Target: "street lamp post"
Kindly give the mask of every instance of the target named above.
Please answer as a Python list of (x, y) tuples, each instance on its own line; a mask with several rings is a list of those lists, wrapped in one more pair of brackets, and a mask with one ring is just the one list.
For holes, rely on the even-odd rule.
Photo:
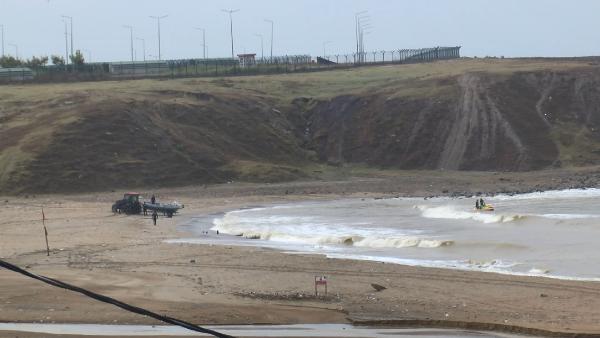
[(123, 25), (123, 28), (129, 29), (130, 31), (130, 43), (131, 61), (133, 62), (135, 61), (134, 54), (133, 36), (133, 27), (129, 25)]
[(143, 56), (143, 61), (146, 61), (146, 54), (145, 39), (137, 37), (135, 39), (142, 42)]
[(269, 19), (265, 19), (265, 22), (267, 22), (271, 24), (271, 31), (270, 48), (270, 57), (272, 63), (273, 55), (273, 43), (274, 25), (274, 21)]
[(161, 31), (160, 20), (164, 18), (168, 17), (168, 15), (165, 15), (161, 16), (149, 16), (157, 20), (158, 32), (158, 60), (160, 61), (162, 56), (161, 51)]
[(229, 10), (223, 9), (222, 11), (227, 13), (229, 14), (230, 22), (230, 28), (231, 46), (231, 56), (233, 60), (234, 58), (234, 46), (233, 31), (233, 27), (232, 14), (239, 11), (239, 9), (233, 10)]

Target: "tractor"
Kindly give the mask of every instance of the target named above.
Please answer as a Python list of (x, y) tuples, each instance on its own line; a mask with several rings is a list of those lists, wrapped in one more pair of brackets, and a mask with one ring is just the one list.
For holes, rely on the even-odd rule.
[(124, 193), (124, 198), (115, 202), (112, 206), (112, 211), (115, 213), (124, 213), (128, 215), (140, 214), (142, 211), (142, 205), (140, 201), (140, 194), (134, 192)]

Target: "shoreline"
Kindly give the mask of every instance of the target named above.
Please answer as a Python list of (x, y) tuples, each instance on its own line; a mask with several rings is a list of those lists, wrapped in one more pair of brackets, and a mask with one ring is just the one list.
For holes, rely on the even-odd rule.
[[(189, 219), (177, 225), (181, 232), (189, 235), (174, 239), (167, 239), (164, 243), (173, 244), (208, 245), (235, 246), (273, 250), (283, 254), (300, 255), (313, 255), (322, 256), (330, 259), (364, 261), (415, 267), (442, 269), (471, 272), (479, 272), (520, 277), (543, 278), (565, 281), (588, 282), (595, 283), (600, 282), (600, 277), (584, 277), (564, 275), (554, 275), (548, 272), (543, 273), (510, 271), (493, 268), (485, 269), (470, 268), (465, 266), (436, 265), (427, 260), (423, 260), (383, 256), (368, 256), (352, 253), (337, 253), (314, 251), (305, 251), (295, 247), (283, 248), (287, 245), (293, 245), (291, 243), (272, 241), (259, 238), (248, 238), (241, 235), (235, 235), (224, 233), (217, 235), (213, 233), (214, 223), (208, 224), (208, 220), (214, 216), (224, 216), (230, 213), (248, 210), (275, 208), (292, 204), (307, 203), (313, 202), (312, 200), (300, 199), (296, 201), (289, 201), (285, 203), (271, 203), (247, 206), (239, 208), (227, 209), (217, 213), (197, 215), (190, 215)], [(377, 200), (402, 199), (421, 199), (442, 198), (451, 200), (472, 198), (463, 196), (459, 197), (444, 196), (426, 197), (413, 196), (409, 197), (388, 196), (384, 197), (363, 196), (345, 197), (341, 198), (337, 197), (321, 199), (318, 202), (353, 201), (370, 199)], [(205, 218), (207, 223), (198, 230), (210, 232), (205, 237), (190, 229), (185, 229), (181, 226), (193, 226), (191, 220), (195, 218)], [(581, 189), (565, 189), (544, 191), (539, 193), (548, 193), (574, 191), (584, 191), (598, 188), (585, 188)], [(508, 195), (503, 194), (492, 196), (484, 195), (484, 197), (491, 198), (525, 195), (533, 193), (522, 193), (524, 194)], [(597, 193), (600, 197), (600, 189)], [(215, 241), (210, 243), (211, 239)]]
[[(393, 196), (384, 192), (317, 193), (339, 189), (339, 183), (320, 182), (321, 186), (308, 188), (298, 183), (271, 185), (231, 185), (215, 187), (190, 187), (178, 190), (155, 190), (164, 201), (175, 197), (186, 205), (182, 215), (172, 219), (160, 218), (158, 226), (152, 226), (149, 217), (111, 215), (110, 204), (119, 193), (100, 193), (22, 197), (3, 197), (0, 212), (0, 257), (34, 272), (68, 282), (143, 307), (199, 324), (252, 324), (346, 323), (363, 320), (392, 321), (420, 321), (432, 324), (456, 322), (519, 326), (531, 329), (561, 332), (563, 336), (577, 333), (600, 334), (596, 319), (600, 314), (600, 283), (560, 280), (541, 277), (524, 277), (491, 273), (420, 267), (343, 259), (331, 259), (319, 255), (287, 254), (275, 250), (236, 246), (168, 244), (162, 241), (186, 235), (178, 225), (198, 214), (208, 214), (258, 205), (301, 201)], [(114, 324), (152, 324), (156, 322), (66, 293), (0, 270), (4, 293), (0, 297), (0, 321), (11, 322), (101, 323)], [(301, 299), (314, 292), (311, 279), (316, 275), (329, 275), (333, 300)], [(40, 219), (41, 204), (46, 212), (51, 252), (46, 258)], [(285, 189), (314, 189), (315, 194), (285, 194)], [(385, 285), (388, 289), (381, 292), (374, 291), (370, 283)], [(238, 294), (255, 294), (255, 298), (242, 297)]]

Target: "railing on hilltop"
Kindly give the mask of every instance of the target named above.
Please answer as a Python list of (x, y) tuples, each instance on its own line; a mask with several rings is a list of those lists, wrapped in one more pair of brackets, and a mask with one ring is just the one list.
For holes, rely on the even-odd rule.
[(376, 51), (360, 53), (346, 54), (335, 54), (326, 56), (321, 58), (337, 64), (358, 64), (381, 63), (423, 62), (450, 59), (460, 58), (460, 47), (433, 47), (435, 48), (411, 49), (403, 49), (387, 51)]
[(78, 65), (46, 66), (32, 69), (33, 73), (33, 79), (27, 78), (22, 81), (45, 82), (90, 81), (130, 78), (177, 77), (205, 77), (243, 75), (272, 74), (298, 72), (308, 72), (340, 68), (345, 68), (377, 64), (398, 63), (411, 63), (460, 58), (460, 47), (436, 47), (420, 49), (403, 49), (392, 51), (380, 51), (358, 54), (344, 54), (313, 58), (309, 55), (297, 55), (257, 58), (250, 62), (240, 63), (238, 59), (229, 58), (211, 59), (157, 60), (150, 61), (128, 62), (95, 63)]

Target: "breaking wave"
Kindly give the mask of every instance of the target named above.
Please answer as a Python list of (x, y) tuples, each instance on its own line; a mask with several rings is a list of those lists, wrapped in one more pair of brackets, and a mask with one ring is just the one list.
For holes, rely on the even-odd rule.
[[(280, 217), (276, 219), (264, 218), (251, 220), (239, 217), (234, 214), (230, 213), (214, 220), (212, 230), (217, 230), (221, 233), (242, 237), (249, 239), (282, 242), (296, 244), (323, 246), (330, 245), (337, 245), (370, 248), (406, 248), (410, 247), (427, 248), (436, 248), (454, 245), (454, 241), (427, 238), (411, 235), (404, 235), (397, 233), (389, 233), (389, 235), (382, 236), (379, 229), (358, 229), (341, 226), (332, 227), (328, 224), (309, 223), (306, 218)], [(379, 234), (375, 235), (376, 230)]]
[(516, 221), (526, 217), (522, 215), (505, 215), (492, 212), (482, 212), (458, 210), (457, 208), (450, 206), (439, 206), (435, 207), (421, 206), (416, 206), (421, 212), (422, 217), (433, 219), (456, 219), (465, 220), (469, 219), (485, 223), (504, 223)]

